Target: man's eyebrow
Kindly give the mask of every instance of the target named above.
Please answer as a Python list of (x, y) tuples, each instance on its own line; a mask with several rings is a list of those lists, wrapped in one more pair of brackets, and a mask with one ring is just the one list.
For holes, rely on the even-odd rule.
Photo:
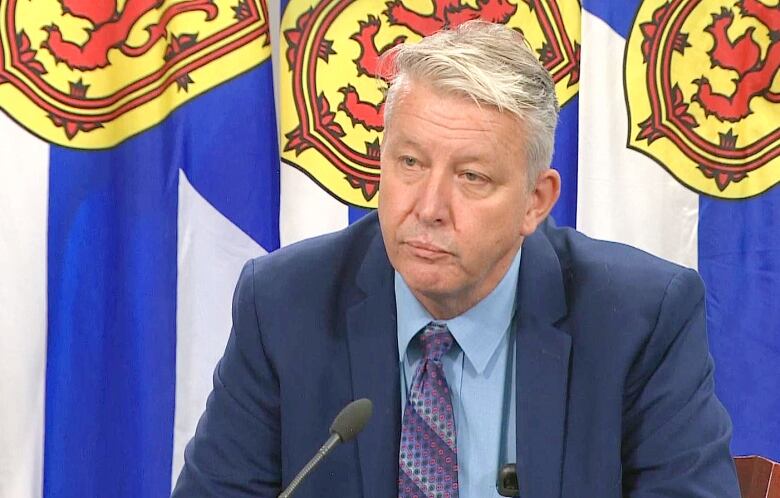
[[(472, 151), (460, 156), (455, 157), (456, 162), (460, 164), (475, 163), (484, 163), (489, 155), (489, 151)], [(407, 147), (418, 150), (424, 151), (428, 150), (423, 145), (411, 137), (401, 137), (396, 140), (396, 146)]]
[(455, 158), (457, 163), (461, 164), (472, 163), (484, 163), (486, 159), (486, 155), (476, 154), (467, 154), (469, 155), (457, 156)]
[(421, 149), (423, 148), (421, 144), (416, 141), (412, 138), (408, 137), (402, 137), (397, 140), (398, 145), (405, 146), (409, 146), (414, 148)]

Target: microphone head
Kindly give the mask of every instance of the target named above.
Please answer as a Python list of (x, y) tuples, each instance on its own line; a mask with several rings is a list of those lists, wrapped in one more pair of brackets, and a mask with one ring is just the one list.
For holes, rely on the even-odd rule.
[(338, 435), (343, 442), (347, 442), (356, 437), (358, 433), (362, 431), (372, 414), (373, 410), (372, 402), (368, 398), (363, 398), (350, 403), (341, 410), (334, 420), (330, 428), (330, 433)]

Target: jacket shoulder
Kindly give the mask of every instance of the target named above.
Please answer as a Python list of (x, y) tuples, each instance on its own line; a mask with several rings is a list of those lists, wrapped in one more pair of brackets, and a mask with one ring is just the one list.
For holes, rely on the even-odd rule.
[(371, 243), (379, 234), (379, 227), (376, 214), (372, 213), (346, 228), (339, 231), (307, 239), (279, 249), (272, 253), (252, 259), (246, 266), (252, 266), (251, 278), (254, 284), (256, 299), (268, 298), (274, 301), (294, 299), (300, 301), (308, 296), (321, 297), (334, 291), (337, 284), (353, 281), (355, 273)]
[[(631, 246), (625, 244), (594, 239), (570, 228), (546, 224), (542, 229), (552, 245), (559, 259), (566, 284), (567, 293), (595, 291), (604, 299), (619, 302), (623, 306), (641, 305), (645, 302), (658, 304), (667, 292), (674, 291), (676, 286), (682, 286), (688, 289), (687, 299), (695, 304), (704, 297), (704, 287), (698, 274), (693, 270), (663, 259)], [(645, 297), (649, 299), (632, 299)]]

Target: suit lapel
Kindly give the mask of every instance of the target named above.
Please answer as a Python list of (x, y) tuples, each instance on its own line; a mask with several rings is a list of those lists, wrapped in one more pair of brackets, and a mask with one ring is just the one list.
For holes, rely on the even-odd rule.
[(538, 498), (556, 498), (560, 496), (571, 342), (571, 337), (553, 325), (567, 313), (561, 266), (553, 247), (540, 228), (524, 241), (518, 289), (518, 311), (516, 351), (517, 470), (521, 496), (532, 496)]
[(347, 311), (347, 329), (350, 364), (354, 399), (367, 398), (372, 401), (374, 412), (372, 418), (366, 428), (357, 438), (358, 450), (365, 498), (397, 496), (398, 452), (400, 437), (400, 376), (398, 355), (393, 272), (386, 255), (379, 229), (371, 242), (356, 278), (360, 292)]

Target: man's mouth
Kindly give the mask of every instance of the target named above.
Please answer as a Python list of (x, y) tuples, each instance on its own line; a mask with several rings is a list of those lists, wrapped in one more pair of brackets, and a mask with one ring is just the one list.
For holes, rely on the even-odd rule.
[(404, 243), (409, 247), (411, 253), (416, 256), (425, 259), (435, 259), (450, 255), (450, 252), (437, 245), (424, 242), (411, 240)]

